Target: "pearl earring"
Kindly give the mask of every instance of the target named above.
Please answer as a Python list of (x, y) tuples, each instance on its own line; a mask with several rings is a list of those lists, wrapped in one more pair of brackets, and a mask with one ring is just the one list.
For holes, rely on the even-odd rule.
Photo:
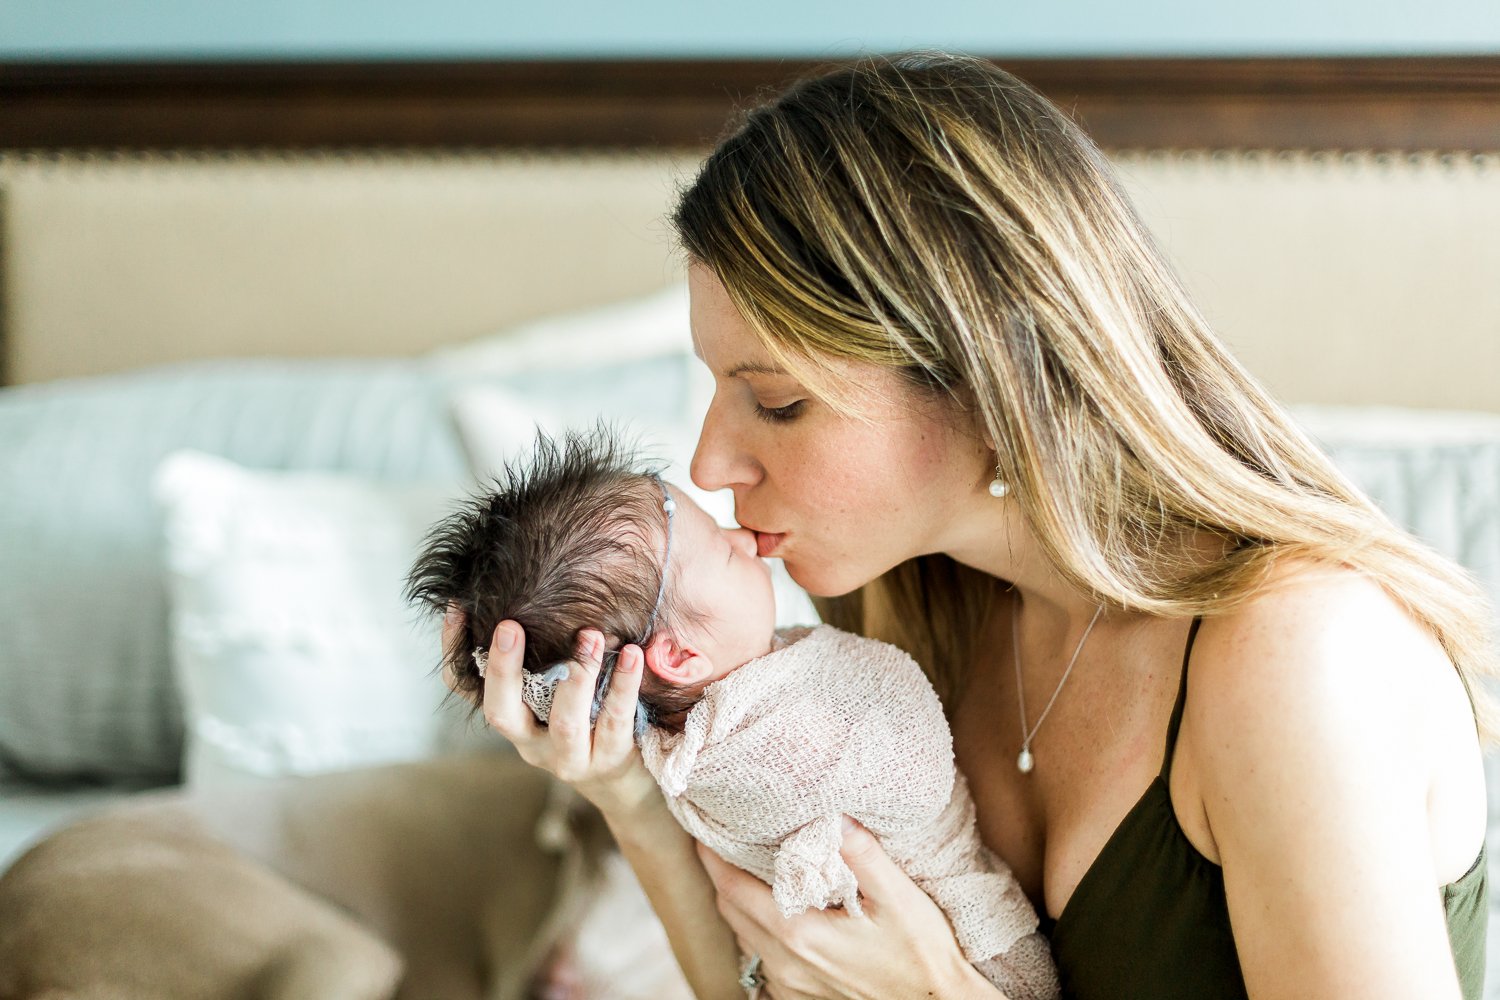
[(995, 478), (989, 483), (988, 490), (991, 496), (998, 499), (1003, 498), (1009, 493), (1009, 486), (1002, 480), (1000, 467), (997, 464)]

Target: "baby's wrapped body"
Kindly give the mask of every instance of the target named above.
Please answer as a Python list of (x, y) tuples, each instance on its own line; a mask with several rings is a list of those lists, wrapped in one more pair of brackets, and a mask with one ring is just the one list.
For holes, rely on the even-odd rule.
[(972, 800), (954, 764), (951, 736), (936, 694), (916, 663), (896, 647), (826, 626), (784, 632), (774, 652), (747, 663), (707, 687), (680, 734), (652, 727), (644, 733), (641, 747), (645, 763), (664, 790), (671, 810), (688, 832), (722, 857), (769, 883), (783, 915), (834, 905), (861, 912), (855, 878), (841, 857), (842, 815), (852, 816), (877, 836), (887, 853), (945, 912), (967, 959), (1012, 1000), (1058, 997), (1056, 972), (1034, 910), (1010, 871), (979, 839)]

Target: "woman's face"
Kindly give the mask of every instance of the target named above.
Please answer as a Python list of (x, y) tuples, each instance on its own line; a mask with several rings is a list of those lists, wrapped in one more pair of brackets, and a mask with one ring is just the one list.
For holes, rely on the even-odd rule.
[(755, 531), (760, 556), (782, 558), (791, 576), (812, 594), (832, 596), (850, 592), (913, 556), (948, 550), (957, 514), (983, 496), (992, 474), (989, 449), (947, 399), (914, 388), (895, 370), (837, 358), (830, 367), (855, 399), (860, 416), (845, 416), (819, 401), (792, 375), (780, 370), (733, 304), (719, 279), (706, 268), (696, 264), (688, 270), (695, 352), (714, 374), (716, 391), (705, 419), (691, 469), (693, 481), (706, 490), (732, 489), (738, 523)]

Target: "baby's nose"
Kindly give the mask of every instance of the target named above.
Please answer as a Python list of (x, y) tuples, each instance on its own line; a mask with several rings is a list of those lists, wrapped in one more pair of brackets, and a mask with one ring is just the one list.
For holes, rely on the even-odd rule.
[(754, 555), (758, 553), (757, 541), (754, 532), (746, 528), (727, 529), (731, 544), (743, 554)]

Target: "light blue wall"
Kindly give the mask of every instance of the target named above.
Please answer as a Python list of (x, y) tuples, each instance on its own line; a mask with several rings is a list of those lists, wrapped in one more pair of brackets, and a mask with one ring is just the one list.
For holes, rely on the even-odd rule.
[(1500, 52), (1500, 0), (1148, 0), (1006, 0), (986, 3), (961, 0), (759, 0), (729, 4), (706, 0), (592, 0), (519, 3), (499, 0), (0, 0), (0, 59), (94, 58), (336, 57), (703, 56), (766, 55), (828, 57), (864, 51), (929, 46), (992, 54), (1035, 55), (1415, 54)]

